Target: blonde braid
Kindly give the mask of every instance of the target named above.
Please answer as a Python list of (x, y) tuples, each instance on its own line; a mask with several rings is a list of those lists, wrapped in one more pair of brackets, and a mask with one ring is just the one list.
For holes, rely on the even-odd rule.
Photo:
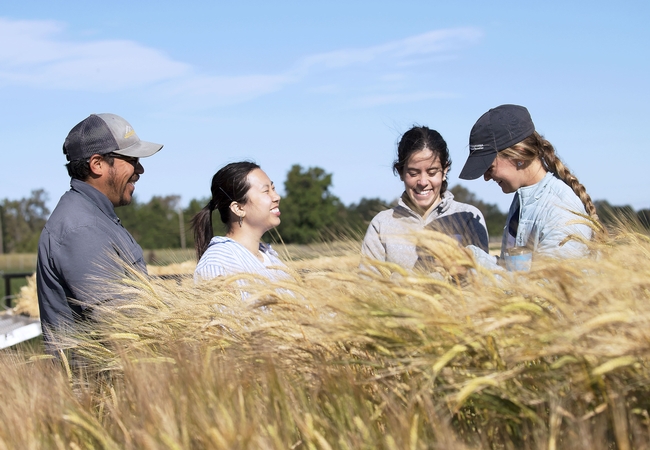
[(585, 188), (564, 164), (556, 154), (554, 148), (551, 143), (536, 132), (532, 135), (538, 142), (538, 147), (540, 150), (540, 156), (543, 162), (549, 171), (556, 175), (571, 188), (580, 199), (584, 205), (587, 212), (591, 217), (598, 220), (596, 208)]
[(535, 159), (539, 159), (546, 170), (554, 174), (570, 187), (579, 198), (585, 207), (586, 212), (594, 219), (598, 220), (596, 208), (587, 192), (585, 188), (556, 155), (554, 148), (551, 143), (535, 131), (534, 133), (520, 142), (498, 153), (510, 159), (518, 159), (524, 161), (531, 161)]

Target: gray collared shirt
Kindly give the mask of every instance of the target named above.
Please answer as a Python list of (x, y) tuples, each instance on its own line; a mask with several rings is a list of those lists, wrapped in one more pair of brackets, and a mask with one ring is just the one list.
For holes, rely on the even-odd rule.
[(119, 296), (110, 281), (124, 277), (126, 264), (146, 274), (146, 266), (141, 248), (120, 222), (109, 199), (102, 193), (87, 183), (73, 178), (70, 190), (63, 195), (44, 227), (39, 240), (37, 264), (37, 289), (40, 315), (46, 346), (52, 351), (52, 331), (68, 331), (75, 322), (87, 319), (93, 305)]

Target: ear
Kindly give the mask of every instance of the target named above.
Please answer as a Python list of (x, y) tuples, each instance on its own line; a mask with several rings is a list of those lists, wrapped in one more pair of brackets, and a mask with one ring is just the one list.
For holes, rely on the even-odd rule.
[(444, 169), (443, 174), (443, 181), (446, 181), (447, 179), (447, 174), (449, 169), (448, 167)]
[(231, 211), (235, 216), (239, 217), (243, 217), (245, 216), (245, 212), (244, 210), (238, 202), (233, 201), (230, 205), (229, 207)]
[(518, 169), (522, 169), (524, 165), (524, 162), (520, 160), (515, 160), (515, 164), (517, 168)]
[(109, 166), (102, 156), (98, 154), (95, 154), (90, 157), (89, 161), (89, 165), (91, 176), (99, 176), (103, 175)]

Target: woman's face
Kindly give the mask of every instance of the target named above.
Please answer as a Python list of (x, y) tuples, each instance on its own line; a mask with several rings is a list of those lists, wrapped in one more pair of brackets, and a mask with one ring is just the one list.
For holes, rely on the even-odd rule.
[(494, 180), (501, 188), (504, 193), (510, 193), (514, 192), (521, 187), (525, 185), (522, 176), (523, 171), (517, 169), (515, 160), (497, 155), (497, 156), (489, 168), (484, 174), (485, 181)]
[(281, 197), (276, 191), (272, 181), (268, 177), (265, 172), (260, 169), (255, 169), (247, 175), (247, 180), (250, 187), (247, 193), (247, 202), (241, 206), (245, 214), (243, 220), (244, 224), (257, 230), (263, 233), (279, 225), (280, 223), (280, 215), (279, 204)]
[(412, 202), (424, 211), (436, 205), (440, 202), (441, 198), (440, 192), (444, 177), (446, 176), (446, 169), (443, 169), (438, 155), (426, 148), (412, 154), (407, 160), (400, 178), (404, 183), (405, 191)]

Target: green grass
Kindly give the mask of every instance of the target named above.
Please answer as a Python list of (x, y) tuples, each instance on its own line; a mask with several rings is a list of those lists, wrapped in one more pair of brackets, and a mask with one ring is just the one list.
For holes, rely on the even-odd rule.
[(190, 260), (195, 258), (195, 253), (194, 249), (150, 249), (146, 250), (143, 250), (145, 261), (149, 264), (159, 266), (163, 266)]
[[(19, 293), (21, 288), (27, 284), (26, 278), (21, 277), (17, 278), (13, 278), (6, 281), (11, 284), (10, 295), (14, 296)], [(2, 298), (2, 303), (1, 307), (4, 308), (5, 304), (6, 304), (4, 299), (6, 291), (6, 284), (3, 276), (0, 280), (0, 298)], [(13, 270), (15, 271), (8, 271), (0, 272), (0, 274), (6, 274), (19, 273), (23, 271)], [(11, 305), (10, 303), (9, 307), (15, 306), (13, 300), (11, 300)]]
[[(0, 273), (5, 274), (28, 272), (34, 271), (36, 266), (36, 254), (0, 254)], [(19, 292), (21, 287), (25, 285), (26, 281), (21, 278), (11, 280), (11, 295), (15, 295)], [(0, 297), (5, 297), (5, 283), (4, 278), (0, 278)], [(4, 307), (4, 302), (1, 303)]]
[(12, 253), (8, 254), (0, 254), (0, 271), (9, 272), (26, 272), (35, 270), (36, 264), (36, 253)]
[(41, 354), (45, 353), (42, 335), (26, 341), (21, 342), (9, 348), (0, 349), (0, 354), (6, 354), (10, 353), (19, 354)]

